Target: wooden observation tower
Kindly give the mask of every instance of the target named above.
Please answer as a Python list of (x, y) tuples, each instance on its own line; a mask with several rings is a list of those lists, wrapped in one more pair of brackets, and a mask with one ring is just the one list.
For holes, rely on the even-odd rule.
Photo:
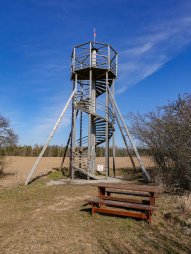
[[(114, 84), (117, 77), (118, 53), (108, 44), (96, 42), (94, 36), (94, 40), (74, 47), (72, 52), (71, 79), (73, 83), (73, 90), (51, 133), (40, 154), (28, 175), (25, 184), (28, 184), (42, 157), (61, 121), (67, 109), (72, 101), (72, 119), (71, 130), (61, 164), (61, 169), (64, 162), (67, 150), (70, 144), (70, 178), (73, 179), (79, 175), (77, 173), (83, 174), (87, 179), (100, 179), (97, 175), (98, 169), (107, 178), (109, 175), (109, 168), (111, 168), (109, 164), (110, 151), (112, 151), (112, 166), (115, 177), (115, 125), (118, 125), (120, 131), (128, 154), (131, 160), (133, 168), (135, 164), (129, 148), (129, 144), (133, 150), (142, 171), (145, 182), (150, 182), (150, 177), (147, 172), (123, 117), (115, 100), (114, 91)], [(96, 165), (96, 151), (100, 145), (105, 148), (105, 160), (103, 165)], [(109, 149), (111, 143), (112, 149)]]
[[(94, 42), (90, 41), (90, 42), (74, 47), (72, 55), (71, 78), (73, 82), (73, 89), (77, 88), (73, 98), (72, 113), (72, 127), (71, 156), (71, 177), (74, 178), (75, 172), (76, 170), (92, 178), (96, 178), (95, 173), (97, 169), (96, 160), (96, 148), (100, 145), (105, 143), (105, 165), (103, 165), (106, 177), (109, 175), (109, 142), (112, 137), (112, 150), (113, 162), (115, 159), (115, 142), (114, 138), (115, 128), (115, 123), (114, 106), (109, 100), (109, 92), (107, 87), (111, 87), (113, 96), (114, 98), (114, 82), (117, 76), (117, 52), (108, 44)], [(77, 126), (77, 117), (80, 123)]]

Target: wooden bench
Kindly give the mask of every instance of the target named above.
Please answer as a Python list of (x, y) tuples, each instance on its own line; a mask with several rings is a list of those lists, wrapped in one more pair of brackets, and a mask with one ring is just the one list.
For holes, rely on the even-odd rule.
[[(132, 217), (139, 218), (147, 220), (150, 225), (151, 223), (151, 219), (152, 213), (158, 208), (155, 206), (147, 205), (135, 203), (130, 203), (117, 201), (104, 199), (98, 198), (88, 198), (90, 199), (86, 199), (85, 201), (92, 206), (92, 215), (96, 212), (110, 214), (115, 215)], [(111, 207), (120, 208), (120, 210), (118, 209), (111, 209)]]
[[(103, 195), (102, 198), (105, 199), (120, 201), (133, 203), (137, 203), (150, 204), (150, 195), (151, 194), (142, 192), (134, 191), (126, 191), (114, 189), (106, 189), (105, 192), (106, 195)], [(129, 198), (123, 198), (116, 196), (111, 196), (111, 194), (123, 195), (130, 196), (145, 198), (149, 198), (147, 199), (132, 199), (128, 197)], [(155, 198), (157, 198), (159, 196), (155, 194)]]
[(113, 184), (105, 183), (101, 183), (97, 185), (98, 189), (98, 194), (101, 199), (110, 199), (107, 197), (110, 197), (112, 193), (113, 194), (120, 194), (128, 196), (133, 196), (134, 199), (129, 199), (129, 197), (125, 199), (119, 197), (115, 197), (115, 200), (131, 202), (136, 202), (140, 203), (142, 202), (137, 200), (139, 199), (134, 198), (134, 197), (143, 198), (142, 203), (149, 204), (153, 206), (155, 206), (155, 200), (162, 191), (161, 187), (157, 186), (142, 185), (132, 184)]

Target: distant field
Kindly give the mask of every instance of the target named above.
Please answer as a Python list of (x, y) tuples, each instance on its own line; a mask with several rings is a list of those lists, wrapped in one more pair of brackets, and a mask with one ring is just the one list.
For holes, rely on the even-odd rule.
[[(36, 159), (35, 157), (21, 157), (14, 156), (10, 157), (7, 157), (8, 162), (8, 166), (5, 170), (5, 173), (7, 173), (7, 176), (3, 177), (0, 181), (0, 186), (3, 187), (20, 184), (22, 184), (26, 178), (27, 175), (30, 170)], [(37, 176), (48, 172), (54, 168), (58, 168), (60, 165), (62, 157), (44, 157), (41, 161), (34, 176)], [(132, 166), (129, 158), (127, 157), (117, 157), (116, 160), (116, 169), (127, 168), (132, 168)], [(142, 157), (146, 167), (151, 167), (154, 165), (151, 157), (145, 156), (146, 157)], [(104, 157), (100, 157), (98, 158), (97, 159), (97, 163), (100, 164), (104, 164), (105, 159)], [(66, 158), (66, 162), (64, 166), (67, 167), (69, 166), (69, 158)], [(112, 158), (110, 158), (110, 166), (112, 166)], [(137, 160), (135, 160), (135, 161), (138, 166)]]

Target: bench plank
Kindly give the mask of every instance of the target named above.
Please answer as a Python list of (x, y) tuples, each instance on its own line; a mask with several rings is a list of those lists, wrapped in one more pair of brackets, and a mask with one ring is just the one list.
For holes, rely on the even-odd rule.
[(147, 192), (147, 193), (151, 192), (156, 193), (160, 193), (162, 192), (162, 188), (159, 186), (144, 185), (132, 184), (117, 184), (105, 183), (101, 183), (97, 185), (98, 187), (105, 188), (109, 188), (113, 189), (111, 188), (130, 191), (134, 191)]
[(106, 200), (98, 198), (90, 198), (85, 200), (90, 204), (94, 204), (107, 205), (117, 207), (127, 208), (140, 209), (138, 210), (152, 211), (157, 210), (157, 207), (149, 205), (140, 204), (134, 203), (120, 202), (118, 201)]
[(102, 199), (106, 200), (110, 200), (123, 202), (132, 203), (144, 204), (149, 205), (150, 203), (150, 201), (148, 200), (142, 199), (144, 200), (140, 199), (137, 199), (125, 198), (110, 196), (102, 196)]
[(117, 215), (131, 217), (139, 218), (144, 219), (148, 219), (148, 215), (144, 214), (145, 213), (141, 213), (130, 211), (125, 211), (115, 210), (103, 208), (102, 207), (100, 208), (94, 207), (93, 210), (93, 212), (97, 212), (109, 214), (113, 215)]
[(106, 189), (105, 191), (106, 193), (121, 194), (135, 196), (148, 197), (150, 196), (149, 193), (138, 192), (134, 191), (126, 191), (114, 189)]

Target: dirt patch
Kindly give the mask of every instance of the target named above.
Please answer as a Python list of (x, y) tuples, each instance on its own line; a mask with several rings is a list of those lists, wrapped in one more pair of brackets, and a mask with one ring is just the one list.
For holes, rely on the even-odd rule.
[(32, 217), (34, 218), (38, 217), (39, 214), (47, 213), (49, 211), (47, 210), (58, 212), (70, 210), (74, 209), (77, 203), (84, 201), (85, 199), (91, 197), (88, 195), (82, 195), (84, 196), (76, 197), (66, 197), (62, 196), (60, 197), (56, 197), (51, 205), (47, 206), (43, 206), (34, 210), (33, 215)]

